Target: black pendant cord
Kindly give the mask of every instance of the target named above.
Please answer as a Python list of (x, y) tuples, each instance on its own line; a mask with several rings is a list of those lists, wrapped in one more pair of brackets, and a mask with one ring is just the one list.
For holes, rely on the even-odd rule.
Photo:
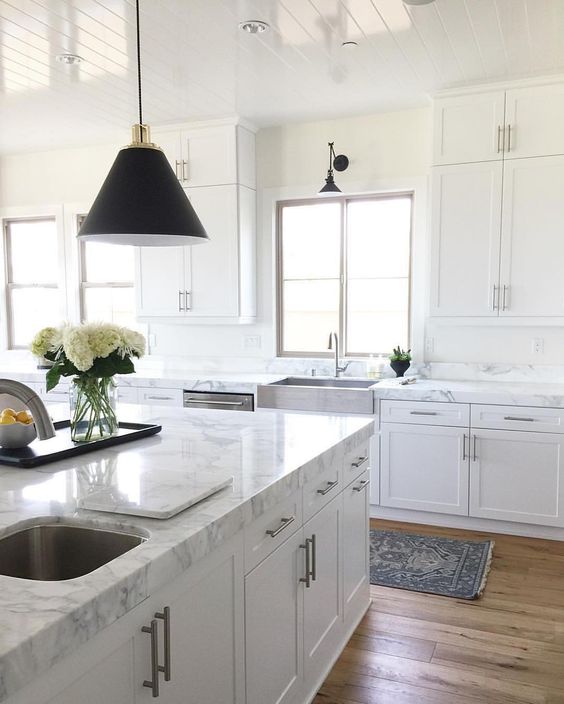
[[(139, 0), (136, 0), (136, 31), (137, 53), (137, 62), (138, 84), (138, 102), (139, 120), (139, 124), (143, 125), (142, 106), (142, 92), (141, 69), (140, 44), (140, 25), (139, 4)], [(141, 140), (142, 138), (142, 132), (141, 134)]]
[(334, 143), (329, 143), (330, 150), (329, 157), (329, 171), (333, 170), (332, 169), (332, 158), (334, 154), (334, 152), (333, 147)]

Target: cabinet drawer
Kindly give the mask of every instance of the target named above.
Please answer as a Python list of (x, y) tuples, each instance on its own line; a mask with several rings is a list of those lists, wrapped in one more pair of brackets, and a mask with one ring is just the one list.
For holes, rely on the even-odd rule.
[(471, 410), (472, 427), (490, 429), (531, 431), (539, 432), (564, 433), (564, 409), (517, 406), (472, 405)]
[(334, 464), (318, 474), (304, 484), (303, 491), (303, 509), (304, 523), (307, 521), (341, 492), (344, 484), (343, 477), (342, 466)]
[(139, 393), (139, 403), (144, 404), (181, 407), (183, 406), (183, 389), (172, 389), (168, 388), (164, 389), (158, 388), (145, 388), (141, 387), (138, 389)]
[(346, 487), (362, 473), (370, 468), (371, 461), (370, 456), (370, 440), (365, 443), (359, 445), (349, 452), (345, 454), (343, 469), (343, 485)]
[(124, 403), (138, 403), (139, 398), (138, 387), (124, 386), (118, 385), (117, 395), (118, 397), (118, 401)]
[(438, 402), (396, 401), (389, 401), (383, 400), (381, 404), (381, 423), (387, 423), (391, 422), (430, 425), (436, 425), (462, 427), (468, 427), (470, 417), (469, 404)]
[(303, 525), (302, 494), (301, 489), (267, 511), (245, 528), (245, 574), (249, 572)]

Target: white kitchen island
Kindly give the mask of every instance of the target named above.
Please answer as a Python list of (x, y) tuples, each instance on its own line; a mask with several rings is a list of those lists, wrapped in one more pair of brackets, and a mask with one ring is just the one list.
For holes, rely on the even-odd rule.
[[(368, 569), (368, 444), (374, 429), (371, 419), (348, 416), (324, 416), (263, 410), (254, 414), (124, 406), (119, 413), (121, 420), (155, 422), (164, 426), (160, 435), (31, 470), (0, 469), (0, 537), (28, 524), (54, 521), (144, 533), (147, 541), (89, 574), (65, 581), (43, 582), (0, 576), (0, 700), (15, 704), (59, 704), (82, 703), (132, 704), (154, 700), (157, 675), (159, 700), (173, 704), (302, 704), (310, 700), (369, 604)], [(234, 485), (167, 521), (78, 509), (78, 501), (92, 486), (114, 481), (133, 496), (145, 473), (163, 470), (185, 473), (215, 470), (234, 475)], [(170, 607), (170, 643), (167, 647), (163, 624), (165, 607)]]

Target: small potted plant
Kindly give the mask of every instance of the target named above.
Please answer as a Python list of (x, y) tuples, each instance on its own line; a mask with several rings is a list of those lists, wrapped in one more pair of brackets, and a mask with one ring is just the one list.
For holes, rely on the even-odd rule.
[(391, 367), (396, 374), (396, 377), (403, 377), (410, 366), (411, 360), (411, 349), (405, 351), (399, 346), (395, 348), (389, 358)]

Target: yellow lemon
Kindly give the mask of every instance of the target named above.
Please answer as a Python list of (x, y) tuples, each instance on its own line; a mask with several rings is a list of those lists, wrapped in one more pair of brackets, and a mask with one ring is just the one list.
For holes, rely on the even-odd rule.
[(0, 424), (5, 424), (7, 425), (16, 423), (14, 416), (8, 414), (6, 415), (2, 414), (0, 417)]
[(7, 407), (9, 408), (5, 408), (2, 412), (2, 415), (9, 415), (15, 418), (17, 415), (16, 411), (14, 409)]
[(16, 415), (16, 420), (21, 423), (25, 423), (26, 424), (32, 422), (33, 418), (28, 410), (22, 410), (24, 411), (19, 411)]

